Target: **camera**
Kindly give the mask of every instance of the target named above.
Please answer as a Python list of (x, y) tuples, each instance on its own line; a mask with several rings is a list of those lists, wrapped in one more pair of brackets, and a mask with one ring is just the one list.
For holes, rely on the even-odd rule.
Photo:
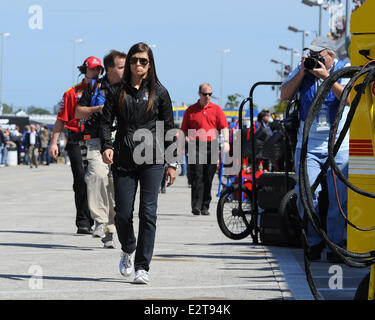
[(322, 62), (324, 65), (325, 61), (323, 55), (322, 57), (319, 53), (317, 54), (311, 55), (305, 59), (304, 64), (305, 68), (311, 70), (315, 68), (321, 67), (320, 66), (318, 62), (318, 61)]

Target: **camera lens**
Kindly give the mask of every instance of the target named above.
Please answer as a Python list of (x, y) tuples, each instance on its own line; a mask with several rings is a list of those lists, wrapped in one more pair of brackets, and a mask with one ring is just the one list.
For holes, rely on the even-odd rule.
[(317, 66), (318, 62), (316, 61), (319, 61), (315, 58), (311, 57), (307, 57), (304, 62), (305, 69), (306, 68), (311, 70), (313, 69)]

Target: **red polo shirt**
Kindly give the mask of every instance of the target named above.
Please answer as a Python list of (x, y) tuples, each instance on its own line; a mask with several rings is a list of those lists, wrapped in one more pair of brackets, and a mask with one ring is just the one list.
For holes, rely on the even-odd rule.
[(72, 131), (77, 132), (81, 132), (80, 124), (80, 120), (75, 118), (75, 111), (78, 101), (82, 95), (83, 92), (87, 84), (83, 80), (81, 83), (76, 85), (69, 89), (65, 92), (60, 106), (60, 110), (56, 118), (65, 122), (65, 128)]
[[(202, 107), (199, 101), (196, 104), (192, 105), (185, 111), (181, 129), (184, 133), (189, 135), (189, 140), (210, 141), (217, 139), (217, 132), (225, 128), (228, 128), (228, 123), (225, 115), (221, 108), (217, 105), (211, 102), (206, 106)], [(192, 132), (189, 132), (188, 129), (196, 129)], [(216, 131), (210, 129), (216, 129)]]

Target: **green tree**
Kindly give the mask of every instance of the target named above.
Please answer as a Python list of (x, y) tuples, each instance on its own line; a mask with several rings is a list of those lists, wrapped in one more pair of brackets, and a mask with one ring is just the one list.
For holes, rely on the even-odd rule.
[(53, 107), (53, 114), (57, 115), (60, 110), (61, 104), (61, 100), (59, 100)]
[(51, 114), (50, 111), (46, 110), (46, 109), (33, 106), (31, 106), (27, 108), (27, 113), (30, 114), (46, 115), (50, 115)]
[(288, 105), (288, 101), (286, 100), (284, 101), (282, 101), (277, 104), (273, 107), (275, 111), (276, 112), (282, 114), (284, 114)]
[(234, 94), (232, 95), (228, 95), (228, 100), (226, 104), (225, 103), (225, 108), (233, 109), (237, 109), (239, 106), (240, 102), (237, 100), (238, 96)]
[(8, 105), (9, 104), (3, 103), (3, 114), (11, 114), (13, 111), (13, 107)]

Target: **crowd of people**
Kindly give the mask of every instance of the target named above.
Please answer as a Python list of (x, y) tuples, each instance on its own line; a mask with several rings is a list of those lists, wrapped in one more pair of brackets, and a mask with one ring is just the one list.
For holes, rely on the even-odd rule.
[[(112, 50), (103, 58), (104, 66), (99, 58), (90, 56), (78, 68), (84, 77), (80, 83), (67, 90), (63, 96), (59, 113), (52, 131), (37, 124), (26, 126), (22, 134), (18, 127), (12, 132), (0, 129), (0, 165), (6, 165), (6, 151), (13, 148), (19, 151), (19, 162), (36, 168), (41, 164), (48, 165), (63, 153), (62, 146), (67, 153), (73, 176), (73, 186), (76, 215), (77, 233), (100, 238), (105, 248), (115, 248), (115, 234), (122, 247), (118, 271), (127, 278), (135, 273), (134, 282), (144, 284), (149, 283), (149, 271), (155, 242), (158, 196), (174, 183), (178, 166), (181, 165), (181, 176), (187, 175), (188, 184), (191, 188), (191, 213), (196, 216), (210, 214), (212, 182), (218, 167), (219, 152), (228, 153), (230, 149), (231, 131), (238, 129), (238, 121), (234, 118), (229, 125), (222, 108), (210, 101), (214, 90), (208, 82), (200, 84), (198, 90), (198, 101), (186, 109), (180, 129), (173, 139), (167, 139), (166, 133), (175, 128), (171, 100), (167, 90), (158, 79), (152, 49), (143, 42), (132, 45), (128, 53)], [(324, 53), (325, 63), (315, 70), (307, 72), (302, 62), (282, 86), (281, 99), (290, 99), (299, 89), (303, 108), (299, 110), (301, 123), (315, 93), (314, 80), (325, 78), (331, 68), (340, 68), (344, 65), (336, 59), (329, 39), (320, 39), (308, 48), (313, 52)], [(317, 141), (309, 152), (309, 174), (314, 177), (326, 156), (322, 151), (327, 139), (327, 131), (325, 127), (311, 137)], [(263, 109), (258, 115), (254, 131), (263, 135), (265, 141), (280, 129), (280, 115)], [(331, 229), (338, 243), (342, 242), (342, 224), (337, 222), (337, 211), (330, 207), (329, 216)], [(310, 229), (310, 257), (314, 260), (320, 259), (321, 244), (315, 234)], [(133, 218), (135, 198), (139, 186), (140, 197), (138, 213), (139, 221), (138, 238), (134, 233)], [(326, 104), (335, 106), (344, 84), (338, 84)], [(168, 148), (177, 140), (177, 161), (172, 161), (167, 155)], [(142, 145), (151, 146), (151, 158), (146, 156), (147, 150), (139, 151)], [(138, 139), (140, 130), (146, 130), (152, 134)], [(298, 170), (300, 147), (297, 143), (296, 166)], [(343, 165), (347, 167), (346, 149), (343, 154)], [(158, 132), (161, 122), (163, 132), (161, 141)], [(63, 132), (67, 132), (66, 143), (62, 143)], [(337, 261), (333, 254), (329, 252), (329, 259)], [(272, 170), (274, 163), (269, 163), (267, 169)], [(304, 212), (299, 204), (299, 212)]]
[(17, 151), (17, 164), (29, 165), (31, 169), (34, 167), (36, 168), (40, 165), (49, 165), (53, 161), (48, 153), (48, 151), (51, 135), (51, 131), (48, 127), (48, 125), (41, 126), (41, 124), (38, 123), (34, 124), (26, 125), (22, 131), (18, 125), (7, 128), (2, 128), (0, 125), (0, 167), (4, 167), (8, 165), (8, 151)]

